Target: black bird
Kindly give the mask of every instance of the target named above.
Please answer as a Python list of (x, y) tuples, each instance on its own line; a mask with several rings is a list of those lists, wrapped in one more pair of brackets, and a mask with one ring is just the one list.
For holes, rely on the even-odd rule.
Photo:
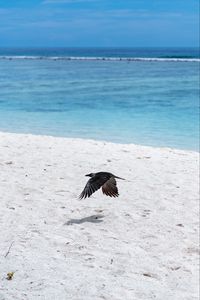
[(102, 187), (102, 190), (103, 194), (104, 194), (111, 197), (117, 197), (119, 196), (115, 178), (126, 180), (123, 178), (121, 178), (112, 174), (113, 173), (103, 172), (100, 172), (96, 173), (91, 173), (84, 176), (92, 177), (88, 180), (88, 181), (84, 189), (81, 194), (80, 193), (79, 199), (83, 199), (84, 198), (89, 197), (96, 191)]

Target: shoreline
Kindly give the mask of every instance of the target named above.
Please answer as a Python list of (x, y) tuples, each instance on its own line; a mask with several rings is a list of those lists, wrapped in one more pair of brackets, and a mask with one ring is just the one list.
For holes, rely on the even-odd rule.
[(180, 151), (184, 152), (195, 153), (199, 154), (200, 148), (199, 150), (185, 149), (178, 148), (174, 147), (164, 146), (158, 147), (160, 146), (142, 145), (144, 144), (127, 143), (115, 142), (104, 140), (86, 138), (72, 137), (60, 136), (44, 134), (26, 133), (17, 132), (3, 131), (0, 130), (0, 136), (6, 134), (10, 135), (14, 134), (13, 135), (29, 136), (38, 137), (42, 138), (42, 137), (68, 140), (71, 141), (75, 141), (79, 142), (84, 141), (101, 143), (106, 144), (116, 145), (123, 146), (129, 146), (136, 147), (149, 148), (172, 151)]

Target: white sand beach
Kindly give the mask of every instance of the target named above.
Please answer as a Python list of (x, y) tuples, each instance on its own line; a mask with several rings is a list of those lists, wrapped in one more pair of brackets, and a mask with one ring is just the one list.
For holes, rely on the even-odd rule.
[[(1, 198), (0, 221), (0, 300), (124, 300), (144, 299), (175, 300), (189, 300), (198, 299), (198, 228), (199, 223), (198, 212), (198, 153), (166, 148), (155, 148), (136, 145), (115, 144), (97, 141), (5, 133), (0, 133), (0, 184)], [(77, 199), (88, 179), (84, 174), (106, 170), (127, 179), (127, 181), (118, 180), (119, 198), (106, 197), (100, 190), (89, 198), (82, 200)], [(8, 272), (15, 272), (11, 281), (6, 278)]]

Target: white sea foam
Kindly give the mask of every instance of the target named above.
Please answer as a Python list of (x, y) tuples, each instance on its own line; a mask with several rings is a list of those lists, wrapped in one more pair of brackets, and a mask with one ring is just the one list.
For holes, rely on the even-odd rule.
[(155, 62), (200, 62), (200, 58), (161, 58), (151, 57), (153, 58), (147, 57), (90, 57), (62, 56), (9, 56), (5, 55), (7, 56), (0, 56), (0, 60), (65, 60), (69, 61), (69, 60), (90, 61), (131, 61), (136, 62), (140, 61)]

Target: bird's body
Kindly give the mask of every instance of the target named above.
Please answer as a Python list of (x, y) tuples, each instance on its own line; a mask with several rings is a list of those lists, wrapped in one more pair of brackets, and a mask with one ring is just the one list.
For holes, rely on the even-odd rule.
[(79, 198), (82, 199), (88, 197), (89, 197), (96, 191), (102, 187), (102, 190), (103, 194), (104, 194), (111, 197), (117, 197), (119, 196), (115, 178), (121, 179), (124, 180), (124, 179), (114, 175), (112, 173), (106, 172), (100, 172), (96, 173), (92, 173), (85, 175), (91, 177), (88, 181), (86, 185)]

